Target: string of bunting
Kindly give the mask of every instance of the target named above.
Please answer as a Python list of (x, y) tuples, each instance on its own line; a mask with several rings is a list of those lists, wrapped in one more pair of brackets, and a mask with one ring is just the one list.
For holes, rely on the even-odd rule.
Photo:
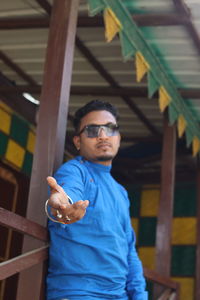
[(168, 106), (169, 121), (170, 125), (177, 123), (178, 137), (182, 137), (185, 132), (187, 147), (188, 147), (192, 144), (193, 156), (196, 156), (200, 150), (200, 130), (199, 125), (194, 114), (190, 108), (180, 95), (171, 79), (167, 74), (163, 66), (155, 55), (143, 36), (140, 30), (133, 20), (129, 12), (121, 0), (88, 0), (90, 17), (103, 12), (105, 27), (105, 37), (107, 42), (111, 42), (118, 33), (120, 39), (123, 59), (126, 61), (135, 57), (136, 78), (137, 82), (141, 81), (143, 77), (147, 74), (148, 86), (148, 95), (151, 99), (155, 92), (158, 91), (159, 97), (159, 107), (162, 114)]

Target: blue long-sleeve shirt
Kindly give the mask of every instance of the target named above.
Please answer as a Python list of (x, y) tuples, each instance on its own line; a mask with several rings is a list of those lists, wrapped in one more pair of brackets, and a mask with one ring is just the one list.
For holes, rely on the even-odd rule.
[(60, 224), (49, 221), (50, 242), (49, 259), (49, 267), (47, 279), (47, 300), (66, 298), (70, 300), (116, 299), (125, 300), (147, 300), (147, 296), (141, 263), (137, 255), (135, 248), (135, 237), (130, 223), (129, 210), (129, 201), (125, 189), (113, 179), (110, 173), (111, 167), (86, 161), (82, 157), (78, 157), (62, 165), (56, 173), (55, 178), (65, 191), (75, 202), (79, 200), (89, 200), (90, 202), (85, 215), (82, 219), (75, 223), (67, 225)]

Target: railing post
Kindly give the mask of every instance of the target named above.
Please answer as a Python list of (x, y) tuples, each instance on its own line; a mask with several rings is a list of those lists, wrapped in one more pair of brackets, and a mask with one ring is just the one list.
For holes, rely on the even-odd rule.
[[(173, 206), (174, 195), (175, 175), (175, 169), (176, 147), (176, 131), (175, 126), (169, 126), (168, 121), (166, 117), (164, 117), (164, 136), (162, 154), (161, 177), (161, 188), (159, 208), (158, 217), (157, 229), (156, 234), (156, 271), (160, 274), (165, 276), (170, 277), (171, 257), (171, 234), (172, 228)], [(155, 289), (155, 296), (158, 296), (161, 290), (157, 287)]]
[[(29, 196), (27, 211), (27, 217), (32, 220), (44, 226), (46, 221), (44, 210), (44, 204), (47, 198), (47, 190), (46, 177), (51, 174), (62, 162), (63, 158), (65, 137), (70, 89), (74, 49), (79, 0), (54, 0), (51, 17), (44, 76), (39, 113), (39, 119), (37, 129), (36, 140)], [(44, 281), (42, 276), (44, 272), (41, 264), (21, 273), (20, 274), (16, 300), (35, 300), (44, 299), (44, 295), (40, 294), (40, 289), (41, 285)], [(25, 236), (23, 247), (23, 252), (29, 251), (41, 246), (38, 242)]]

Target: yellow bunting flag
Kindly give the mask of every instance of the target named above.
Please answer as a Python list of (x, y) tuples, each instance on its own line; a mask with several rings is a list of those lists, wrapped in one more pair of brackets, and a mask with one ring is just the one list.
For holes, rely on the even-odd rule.
[(192, 145), (193, 151), (193, 156), (196, 156), (200, 149), (200, 140), (195, 136), (193, 139)]
[(104, 11), (104, 15), (105, 33), (105, 37), (107, 42), (113, 41), (112, 40), (119, 31), (121, 30), (122, 26), (120, 22), (114, 13), (110, 8), (106, 8)]
[(179, 138), (182, 137), (182, 136), (185, 131), (187, 124), (186, 120), (185, 119), (181, 114), (178, 118), (178, 125), (177, 123), (178, 129), (178, 134)]
[(163, 112), (165, 109), (169, 104), (171, 100), (171, 99), (167, 92), (163, 86), (162, 85), (159, 89), (159, 107), (161, 112)]
[(147, 73), (150, 68), (150, 67), (148, 63), (145, 59), (141, 53), (142, 52), (137, 52), (135, 56), (136, 72), (136, 81), (139, 82), (142, 80), (143, 76)]

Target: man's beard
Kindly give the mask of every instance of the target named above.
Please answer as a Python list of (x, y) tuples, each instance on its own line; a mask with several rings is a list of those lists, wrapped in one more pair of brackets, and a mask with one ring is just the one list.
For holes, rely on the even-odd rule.
[(104, 162), (112, 160), (114, 157), (113, 155), (101, 155), (103, 156), (99, 156), (95, 159), (98, 161)]

